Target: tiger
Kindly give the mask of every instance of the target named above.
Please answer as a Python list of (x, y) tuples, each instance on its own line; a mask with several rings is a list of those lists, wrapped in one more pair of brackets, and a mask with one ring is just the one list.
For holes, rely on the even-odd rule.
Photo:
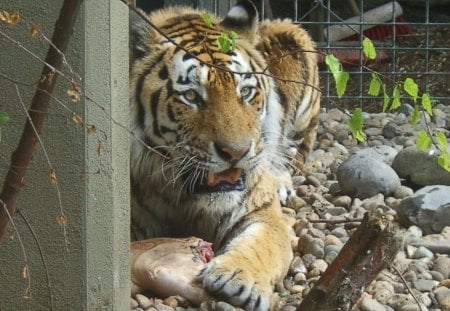
[[(249, 0), (241, 0), (236, 3), (222, 19), (204, 10), (174, 6), (152, 12), (144, 19), (140, 14), (130, 13), (130, 95), (132, 140), (131, 145), (131, 234), (134, 241), (155, 237), (199, 237), (213, 244), (215, 255), (198, 277), (203, 287), (212, 297), (247, 310), (270, 310), (275, 285), (286, 276), (293, 254), (291, 244), (291, 230), (281, 208), (281, 188), (287, 189), (284, 195), (290, 195), (291, 183), (290, 166), (301, 166), (315, 141), (320, 100), (317, 63), (314, 43), (304, 29), (288, 20), (258, 21), (258, 11)], [(219, 39), (225, 37), (232, 48), (225, 50)]]

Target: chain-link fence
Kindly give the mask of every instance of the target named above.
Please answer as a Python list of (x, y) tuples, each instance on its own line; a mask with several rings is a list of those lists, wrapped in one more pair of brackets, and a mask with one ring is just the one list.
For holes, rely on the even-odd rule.
[[(403, 81), (409, 76), (419, 85), (420, 91), (429, 93), (433, 101), (450, 105), (450, 0), (399, 0), (395, 1), (385, 0), (315, 0), (253, 0), (263, 18), (289, 18), (307, 28), (316, 42), (320, 52), (319, 61), (321, 72), (321, 85), (323, 106), (329, 108), (333, 107), (350, 108), (360, 106), (365, 110), (380, 110), (383, 102), (382, 96), (376, 97), (367, 94), (372, 72), (377, 72), (386, 86), (386, 91), (390, 96), (396, 83)], [(336, 95), (333, 77), (324, 64), (324, 55), (331, 53), (341, 60), (345, 70), (351, 74), (345, 95), (340, 98)], [(141, 5), (145, 6), (150, 4), (154, 8), (165, 5), (180, 4), (209, 9), (220, 15), (225, 13), (236, 1), (186, 0), (157, 1), (141, 0)], [(377, 50), (377, 58), (370, 62), (363, 57), (362, 43), (363, 37), (369, 37), (374, 43)], [(409, 98), (404, 98), (404, 102), (408, 102)]]

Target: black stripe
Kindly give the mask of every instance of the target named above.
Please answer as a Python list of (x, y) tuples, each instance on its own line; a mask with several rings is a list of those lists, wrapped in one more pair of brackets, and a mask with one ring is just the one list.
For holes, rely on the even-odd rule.
[(286, 109), (288, 105), (286, 94), (283, 92), (281, 90), (278, 86), (277, 89), (277, 93), (279, 97), (279, 101), (282, 107), (284, 107), (284, 109)]
[[(226, 252), (227, 245), (235, 238), (239, 236), (251, 226), (256, 223), (252, 217), (251, 219), (251, 214), (245, 216), (238, 221), (233, 226), (226, 234), (222, 239), (218, 245), (218, 248), (220, 250), (216, 253), (220, 254)], [(259, 210), (262, 209), (267, 208), (272, 205), (269, 201), (268, 203), (264, 204)]]
[(175, 122), (177, 121), (175, 117), (174, 110), (173, 112), (172, 105), (168, 104), (170, 105), (167, 105), (167, 114), (170, 121)]
[(148, 64), (147, 68), (144, 72), (139, 78), (137, 82), (136, 91), (136, 99), (138, 106), (138, 119), (141, 129), (145, 129), (145, 111), (144, 106), (141, 99), (141, 95), (144, 85), (144, 83), (147, 77), (153, 70), (156, 65), (163, 60), (165, 53), (166, 52), (161, 52), (157, 57), (156, 61), (152, 63)]
[(164, 80), (168, 79), (168, 69), (166, 65), (165, 65), (160, 69), (159, 74), (160, 79)]
[(158, 115), (158, 108), (159, 100), (161, 92), (161, 89), (158, 90), (152, 94), (151, 99), (151, 110), (153, 117), (153, 128), (154, 134), (160, 137), (162, 137), (162, 135), (159, 128)]
[(167, 94), (166, 95), (166, 99), (167, 99), (172, 96), (173, 96), (174, 89), (173, 88), (173, 81), (170, 79), (169, 79), (166, 84), (166, 90)]
[(172, 133), (177, 133), (177, 131), (169, 128), (165, 126), (161, 126), (160, 129), (161, 133), (164, 134), (171, 132)]

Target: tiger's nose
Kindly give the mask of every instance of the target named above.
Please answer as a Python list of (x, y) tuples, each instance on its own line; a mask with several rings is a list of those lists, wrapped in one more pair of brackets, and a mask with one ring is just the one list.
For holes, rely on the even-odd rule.
[(247, 143), (243, 144), (245, 146), (239, 145), (233, 145), (226, 143), (218, 142), (214, 142), (214, 147), (217, 154), (223, 159), (227, 161), (237, 161), (241, 159), (249, 152), (251, 145), (251, 143)]

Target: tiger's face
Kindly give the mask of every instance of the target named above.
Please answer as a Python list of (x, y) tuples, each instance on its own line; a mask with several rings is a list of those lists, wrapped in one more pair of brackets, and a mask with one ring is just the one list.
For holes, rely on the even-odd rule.
[[(218, 22), (213, 29), (206, 26), (201, 16), (189, 16), (189, 23), (179, 27), (172, 27), (166, 34), (185, 49), (181, 49), (162, 37), (152, 38), (148, 37), (145, 43), (147, 54), (135, 60), (131, 74), (131, 82), (137, 88), (135, 101), (137, 105), (133, 116), (139, 121), (144, 141), (167, 156), (162, 165), (162, 169), (168, 181), (181, 184), (188, 193), (195, 194), (236, 191), (246, 190), (246, 178), (258, 171), (266, 156), (277, 123), (276, 114), (268, 115), (269, 103), (276, 100), (270, 78), (256, 73), (264, 70), (265, 63), (261, 55), (254, 48), (254, 43), (244, 37), (237, 39), (236, 48), (228, 53), (222, 52), (217, 45), (217, 37), (222, 33), (231, 31)], [(173, 21), (166, 21), (173, 25)]]

